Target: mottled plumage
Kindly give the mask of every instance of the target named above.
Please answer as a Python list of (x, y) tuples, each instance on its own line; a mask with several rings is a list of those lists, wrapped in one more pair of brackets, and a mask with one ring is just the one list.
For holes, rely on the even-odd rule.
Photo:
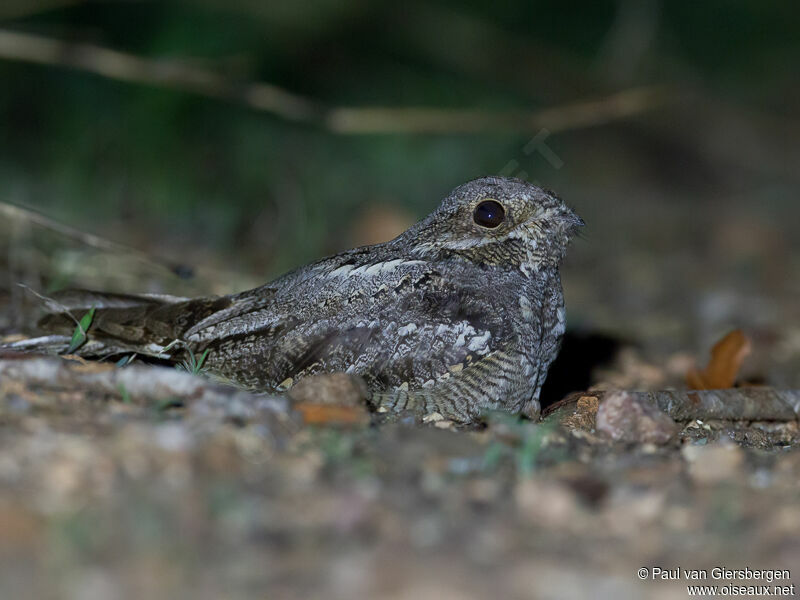
[[(390, 242), (353, 249), (294, 270), (261, 287), (231, 296), (195, 299), (69, 292), (56, 299), (79, 316), (82, 309), (98, 308), (81, 355), (94, 356), (130, 351), (177, 360), (208, 350), (205, 366), (211, 373), (253, 390), (284, 390), (309, 374), (342, 371), (363, 375), (372, 393), (373, 408), (381, 411), (410, 409), (423, 413), (437, 412), (459, 422), (473, 421), (489, 408), (538, 416), (539, 393), (548, 368), (557, 353), (564, 328), (564, 311), (559, 266), (570, 240), (582, 222), (556, 195), (519, 180), (487, 176), (457, 187), (432, 214)], [(67, 335), (75, 323), (60, 313), (45, 318), (43, 327)]]

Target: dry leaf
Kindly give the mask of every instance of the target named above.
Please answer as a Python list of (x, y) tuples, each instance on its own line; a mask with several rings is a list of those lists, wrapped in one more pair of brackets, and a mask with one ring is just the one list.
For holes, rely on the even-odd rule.
[(305, 424), (326, 424), (357, 425), (369, 423), (369, 417), (366, 400), (368, 396), (368, 389), (362, 378), (344, 373), (332, 373), (311, 376), (301, 380), (288, 391), (293, 407), (302, 414)]
[(687, 374), (687, 382), (690, 389), (720, 389), (731, 388), (734, 384), (744, 358), (751, 352), (751, 343), (741, 330), (733, 330), (715, 344), (711, 351), (711, 358), (706, 368), (702, 370), (695, 368), (690, 369)]
[(561, 425), (571, 430), (578, 429), (586, 431), (590, 431), (594, 429), (596, 416), (599, 405), (599, 400), (597, 396), (581, 394), (576, 403), (574, 412), (568, 415), (561, 420)]
[(328, 425), (332, 424), (355, 425), (367, 424), (369, 421), (369, 416), (365, 407), (323, 404), (315, 403), (297, 403), (293, 407), (302, 414), (304, 422), (307, 424)]

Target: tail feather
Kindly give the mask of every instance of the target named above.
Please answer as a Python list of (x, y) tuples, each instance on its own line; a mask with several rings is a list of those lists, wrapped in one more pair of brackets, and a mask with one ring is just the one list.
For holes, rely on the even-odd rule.
[(95, 311), (87, 332), (87, 341), (76, 351), (78, 355), (94, 357), (117, 353), (134, 352), (146, 355), (162, 356), (163, 350), (180, 335), (180, 322), (172, 318), (176, 312), (175, 307), (187, 307), (192, 301), (186, 298), (163, 295), (141, 295), (119, 294), (80, 290), (66, 290), (46, 299), (46, 304), (49, 311), (38, 323), (39, 328), (54, 335), (29, 340), (16, 348), (61, 353), (65, 351), (80, 319), (91, 309)]
[(38, 327), (49, 335), (8, 345), (9, 349), (53, 353), (64, 353), (70, 345), (70, 341), (77, 325), (88, 311), (95, 309), (86, 334), (86, 340), (75, 353), (82, 356), (94, 358), (129, 352), (164, 359), (182, 355), (186, 349), (195, 352), (195, 348), (185, 340), (185, 334), (192, 326), (231, 305), (231, 297), (213, 297), (192, 299), (163, 295), (140, 295), (118, 294), (79, 290), (68, 290), (46, 298), (42, 297), (48, 311), (38, 323)]
[(168, 295), (150, 294), (123, 294), (102, 292), (87, 290), (64, 290), (48, 298), (44, 297), (48, 309), (55, 313), (82, 309), (129, 308), (148, 304), (153, 305), (171, 304), (188, 301), (189, 298)]

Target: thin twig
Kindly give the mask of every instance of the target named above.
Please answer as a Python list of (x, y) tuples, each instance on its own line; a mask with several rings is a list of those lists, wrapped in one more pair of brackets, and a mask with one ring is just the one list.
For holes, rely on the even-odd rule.
[(309, 121), (318, 116), (319, 111), (312, 101), (269, 84), (262, 83), (238, 85), (215, 72), (200, 68), (185, 61), (152, 60), (94, 45), (56, 40), (32, 34), (0, 30), (0, 56), (7, 59), (42, 64), (69, 67), (117, 80), (171, 88), (213, 97), (237, 100), (253, 108), (270, 112), (289, 120)]
[[(677, 390), (645, 391), (627, 391), (636, 401), (652, 404), (678, 422), (688, 422), (696, 419), (713, 420), (775, 421), (784, 422), (800, 420), (800, 390), (765, 387), (685, 391)], [(605, 397), (616, 392), (599, 390), (571, 394), (543, 411), (543, 417), (547, 417), (558, 411), (574, 406), (583, 397), (595, 397), (601, 404)]]
[(674, 101), (677, 95), (665, 87), (654, 86), (628, 90), (607, 96), (599, 100), (578, 102), (532, 112), (516, 110), (497, 112), (463, 109), (409, 108), (336, 108), (329, 112), (326, 123), (331, 130), (342, 133), (476, 133), (484, 131), (515, 131), (536, 132), (546, 127), (550, 132), (557, 132), (578, 128), (595, 126), (634, 115)]
[(46, 308), (51, 312), (65, 314), (75, 322), (78, 327), (81, 327), (79, 320), (75, 317), (67, 306), (50, 297), (44, 295), (36, 291), (30, 287), (24, 284), (18, 283), (17, 285), (41, 300)]
[(0, 5), (0, 19), (17, 19), (29, 17), (33, 15), (64, 7), (83, 3), (86, 0), (4, 0)]
[(199, 67), (184, 60), (149, 59), (89, 44), (60, 41), (33, 34), (0, 30), (0, 58), (40, 64), (68, 67), (116, 80), (169, 88), (235, 102), (291, 121), (307, 123), (343, 134), (388, 133), (472, 133), (490, 131), (536, 132), (545, 127), (552, 132), (597, 125), (654, 109), (676, 101), (678, 97), (674, 90), (660, 86), (631, 89), (592, 101), (575, 103), (536, 111), (494, 111), (435, 108), (329, 107), (313, 99), (296, 94), (269, 83), (235, 82), (216, 72)]
[(32, 223), (44, 228), (55, 232), (67, 238), (98, 249), (130, 255), (148, 264), (153, 264), (166, 269), (175, 274), (182, 276), (191, 271), (189, 267), (152, 256), (139, 250), (75, 228), (57, 221), (31, 209), (0, 201), (0, 217)]

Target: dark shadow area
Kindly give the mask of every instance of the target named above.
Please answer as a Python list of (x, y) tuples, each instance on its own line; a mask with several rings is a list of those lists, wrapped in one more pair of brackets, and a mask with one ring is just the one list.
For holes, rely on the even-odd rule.
[(548, 371), (548, 375), (542, 389), (540, 399), (542, 410), (553, 404), (572, 392), (585, 390), (592, 384), (592, 373), (596, 368), (609, 365), (614, 359), (620, 349), (625, 344), (623, 340), (602, 333), (566, 331), (560, 352)]

